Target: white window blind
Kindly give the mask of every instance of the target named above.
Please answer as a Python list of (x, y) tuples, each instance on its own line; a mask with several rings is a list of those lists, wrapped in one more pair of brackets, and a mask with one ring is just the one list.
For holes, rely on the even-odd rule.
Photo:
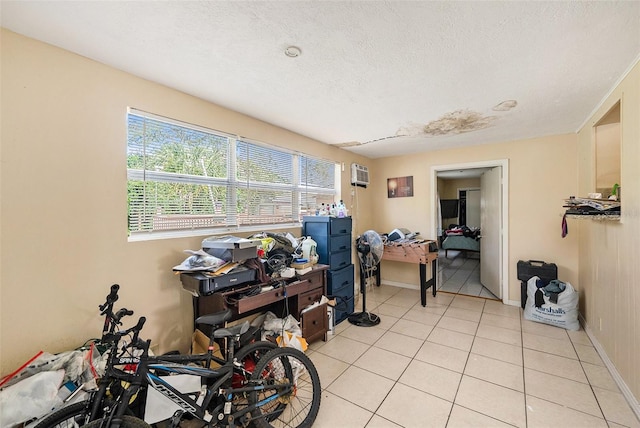
[(262, 143), (238, 139), (233, 136), (131, 109), (128, 115), (127, 167), (128, 175), (128, 216), (129, 234), (136, 235), (195, 229), (200, 235), (203, 229), (230, 229), (246, 227), (296, 223), (301, 221), (302, 216), (315, 212), (316, 207), (322, 203), (333, 203), (338, 197), (337, 183), (340, 177), (336, 163), (272, 147)]

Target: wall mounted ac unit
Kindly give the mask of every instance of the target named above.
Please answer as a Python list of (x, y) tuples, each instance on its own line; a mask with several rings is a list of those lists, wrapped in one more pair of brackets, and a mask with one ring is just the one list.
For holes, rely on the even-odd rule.
[(369, 184), (369, 175), (368, 168), (365, 166), (353, 163), (351, 166), (351, 184), (354, 185), (365, 187)]

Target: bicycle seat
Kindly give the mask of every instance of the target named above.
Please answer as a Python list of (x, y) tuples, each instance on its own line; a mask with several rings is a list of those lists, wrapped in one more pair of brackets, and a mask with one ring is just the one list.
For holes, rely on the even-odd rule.
[(225, 309), (225, 310), (212, 314), (200, 316), (194, 321), (198, 324), (202, 324), (206, 325), (215, 326), (221, 325), (232, 317), (232, 311), (229, 309)]
[(249, 330), (250, 324), (247, 320), (243, 323), (232, 327), (226, 328), (221, 328), (214, 331), (213, 334), (214, 339), (219, 339), (243, 334)]

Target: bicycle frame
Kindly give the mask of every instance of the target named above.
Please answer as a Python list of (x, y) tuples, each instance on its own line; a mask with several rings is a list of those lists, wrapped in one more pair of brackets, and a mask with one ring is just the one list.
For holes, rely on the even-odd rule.
[[(148, 345), (136, 362), (130, 357), (118, 357), (112, 362), (116, 365), (135, 366), (134, 373), (112, 373), (113, 379), (120, 378), (131, 384), (124, 391), (113, 411), (112, 417), (120, 417), (124, 415), (132, 397), (145, 387), (151, 387), (169, 399), (184, 411), (206, 422), (210, 422), (215, 416), (218, 422), (233, 426), (236, 419), (245, 416), (253, 410), (278, 398), (276, 394), (252, 405), (247, 405), (232, 413), (232, 400), (236, 395), (255, 391), (274, 390), (280, 390), (292, 388), (293, 384), (261, 385), (244, 386), (239, 388), (229, 387), (232, 374), (245, 371), (240, 365), (236, 365), (233, 361), (221, 360), (210, 353), (195, 355), (173, 355), (157, 357), (148, 357)], [(194, 375), (204, 379), (216, 380), (211, 385), (201, 388), (200, 392), (193, 398), (194, 393), (183, 393), (179, 391), (154, 371), (170, 373)], [(185, 365), (189, 363), (208, 363), (212, 360), (223, 364), (218, 368), (214, 369)], [(217, 397), (221, 397), (222, 401), (217, 410), (212, 413), (206, 412), (212, 400)]]
[[(229, 382), (235, 370), (243, 370), (238, 367), (234, 367), (233, 363), (228, 363), (218, 369), (210, 369), (187, 366), (175, 363), (168, 364), (161, 360), (156, 362), (156, 358), (151, 357), (149, 362), (142, 369), (148, 384), (173, 402), (186, 412), (190, 413), (200, 419), (209, 422), (216, 415), (205, 412), (214, 397), (222, 397), (224, 401), (222, 411), (218, 413), (218, 422), (222, 422), (224, 418), (228, 424), (233, 424), (238, 417), (243, 416), (255, 409), (279, 398), (278, 394), (271, 396), (253, 405), (244, 406), (241, 410), (232, 413), (232, 400), (236, 395), (256, 391), (288, 389), (293, 387), (293, 384), (263, 385), (256, 385), (237, 388), (232, 387), (224, 388), (225, 383)], [(160, 377), (149, 372), (149, 370), (161, 370), (175, 373), (196, 375), (202, 378), (216, 379), (212, 385), (202, 390), (196, 399), (191, 398), (191, 394), (185, 394), (180, 392)], [(192, 362), (199, 359), (185, 356), (184, 360)], [(197, 403), (202, 398), (201, 404)]]

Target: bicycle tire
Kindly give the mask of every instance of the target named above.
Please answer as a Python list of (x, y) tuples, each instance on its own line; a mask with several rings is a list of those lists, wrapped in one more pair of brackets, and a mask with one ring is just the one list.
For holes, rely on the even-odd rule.
[(309, 428), (316, 419), (319, 410), (321, 398), (321, 388), (319, 376), (315, 367), (309, 358), (301, 351), (291, 348), (277, 348), (264, 355), (258, 362), (252, 376), (252, 381), (268, 385), (293, 383), (294, 387), (290, 390), (277, 390), (269, 389), (251, 392), (248, 402), (253, 405), (265, 400), (272, 399), (251, 412), (252, 421), (257, 428), (286, 427)]
[(48, 415), (34, 426), (34, 428), (64, 428), (79, 427), (85, 425), (89, 416), (89, 401), (86, 400), (81, 402), (71, 404), (56, 411)]
[[(141, 419), (131, 416), (124, 415), (126, 416), (122, 416), (122, 421), (119, 428), (151, 428), (151, 426)], [(88, 428), (107, 428), (112, 425), (106, 423), (108, 418), (104, 418), (102, 419), (98, 419), (88, 423), (85, 427)]]

